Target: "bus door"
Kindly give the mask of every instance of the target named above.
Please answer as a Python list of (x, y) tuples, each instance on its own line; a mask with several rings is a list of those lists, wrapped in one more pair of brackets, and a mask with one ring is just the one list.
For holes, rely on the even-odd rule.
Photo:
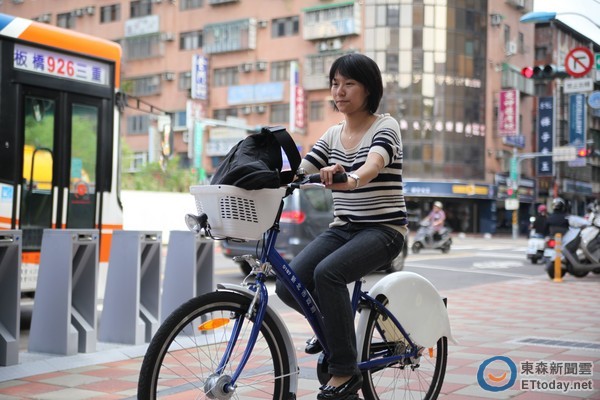
[(23, 162), (18, 227), (23, 233), (24, 262), (27, 252), (32, 252), (30, 263), (38, 264), (43, 230), (49, 228), (64, 228), (91, 229), (96, 227), (98, 223), (96, 188), (96, 177), (100, 123), (103, 104), (101, 100), (63, 92), (23, 86), (17, 118), (23, 128)]

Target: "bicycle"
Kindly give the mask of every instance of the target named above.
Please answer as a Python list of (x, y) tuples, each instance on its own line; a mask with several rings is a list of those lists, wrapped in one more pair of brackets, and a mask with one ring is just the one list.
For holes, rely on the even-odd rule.
[[(318, 378), (322, 385), (328, 381), (327, 362), (328, 347), (323, 334), (323, 326), (318, 307), (308, 292), (275, 248), (284, 198), (316, 178), (317, 174), (310, 176), (300, 175), (297, 181), (281, 188), (250, 191), (231, 186), (192, 186), (191, 191), (195, 198), (199, 215), (186, 215), (186, 224), (195, 232), (205, 231), (207, 235), (215, 239), (257, 240), (264, 236), (262, 253), (259, 258), (243, 256), (253, 267), (253, 272), (240, 285), (219, 284), (216, 291), (190, 299), (173, 312), (159, 328), (150, 343), (142, 363), (138, 385), (138, 398), (144, 400), (175, 396), (203, 399), (256, 399), (295, 400), (298, 386), (298, 368), (295, 348), (284, 321), (268, 304), (267, 279), (271, 274), (282, 280), (301, 306), (309, 324), (323, 348), (317, 367)], [(362, 290), (362, 280), (356, 281), (352, 293), (352, 303), (355, 315), (359, 314), (357, 328), (358, 364), (363, 374), (362, 395), (367, 400), (383, 400), (401, 398), (436, 399), (441, 389), (448, 356), (448, 339), (452, 340), (445, 302), (430, 282), (415, 273), (402, 271), (387, 275), (374, 285), (369, 292)]]

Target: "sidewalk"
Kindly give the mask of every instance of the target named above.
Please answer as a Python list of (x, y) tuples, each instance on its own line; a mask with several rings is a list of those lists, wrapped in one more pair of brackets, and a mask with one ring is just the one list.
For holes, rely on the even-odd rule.
[[(440, 399), (567, 399), (573, 398), (600, 399), (600, 308), (598, 301), (600, 294), (600, 275), (590, 274), (587, 278), (577, 279), (567, 274), (560, 284), (543, 277), (525, 280), (513, 280), (442, 292), (448, 299), (448, 306), (453, 333), (459, 344), (449, 346), (449, 361)], [(135, 399), (138, 372), (146, 346), (118, 346), (98, 343), (98, 352), (67, 357), (21, 352), (19, 365), (0, 368), (0, 399)], [(301, 367), (298, 400), (315, 400), (318, 385), (315, 370), (317, 357), (303, 353), (306, 339), (311, 336), (306, 320), (292, 311), (283, 314), (298, 350), (297, 356)], [(509, 371), (504, 364), (492, 363), (486, 368), (480, 368), (486, 360), (498, 356), (508, 357), (518, 369), (515, 383), (507, 390), (495, 392), (484, 390), (478, 382), (479, 370), (499, 376), (503, 370)], [(534, 384), (548, 385), (550, 381), (568, 381), (589, 382), (594, 390), (561, 392), (548, 390), (532, 390)], [(530, 375), (523, 374), (523, 368), (529, 364), (536, 369), (544, 365), (565, 368), (571, 373), (555, 376), (557, 371)], [(530, 385), (522, 390), (520, 385)]]

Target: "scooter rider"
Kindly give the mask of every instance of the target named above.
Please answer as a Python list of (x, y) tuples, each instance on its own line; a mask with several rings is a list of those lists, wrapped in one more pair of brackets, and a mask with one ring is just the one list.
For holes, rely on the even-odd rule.
[(549, 231), (547, 211), (547, 207), (543, 204), (538, 206), (538, 215), (530, 226), (530, 229), (534, 230), (536, 234), (545, 237), (549, 235)]
[(443, 204), (439, 201), (435, 201), (433, 204), (433, 208), (429, 214), (427, 218), (430, 224), (430, 228), (432, 229), (433, 233), (433, 240), (435, 241), (440, 240), (440, 232), (444, 229), (444, 225), (446, 217), (445, 213), (443, 210)]
[(569, 223), (567, 217), (567, 206), (565, 201), (562, 198), (558, 197), (552, 200), (552, 205), (553, 213), (549, 215), (547, 220), (549, 233), (553, 238), (557, 233), (561, 233), (563, 235), (568, 231), (569, 227)]

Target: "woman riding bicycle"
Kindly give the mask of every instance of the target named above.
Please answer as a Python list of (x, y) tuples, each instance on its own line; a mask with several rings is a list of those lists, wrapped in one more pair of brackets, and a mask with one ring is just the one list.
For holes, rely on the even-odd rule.
[[(344, 114), (344, 121), (329, 128), (303, 160), (300, 167), (308, 173), (320, 173), (322, 183), (334, 193), (334, 219), (329, 228), (298, 254), (289, 264), (314, 297), (323, 315), (325, 335), (329, 350), (328, 371), (331, 375), (329, 382), (322, 387), (316, 399), (354, 399), (362, 383), (362, 376), (357, 366), (357, 353), (353, 314), (347, 285), (390, 262), (401, 252), (407, 232), (407, 216), (402, 183), (402, 145), (398, 122), (387, 114), (376, 114), (383, 92), (381, 73), (376, 63), (366, 56), (354, 53), (345, 55), (334, 61), (329, 74), (330, 88), (336, 110)], [(277, 282), (277, 295), (288, 305), (301, 312), (300, 307), (282, 284)], [(343, 183), (333, 183), (333, 175), (340, 172), (347, 173), (349, 179)], [(319, 352), (321, 347), (318, 342), (307, 345), (307, 353)]]

